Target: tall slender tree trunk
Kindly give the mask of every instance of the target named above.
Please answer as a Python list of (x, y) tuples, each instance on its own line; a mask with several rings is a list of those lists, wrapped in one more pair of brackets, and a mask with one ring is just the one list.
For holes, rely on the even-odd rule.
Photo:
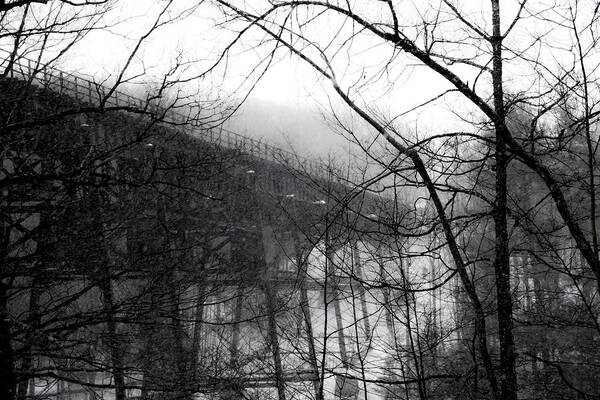
[(502, 44), (503, 38), (501, 33), (499, 0), (491, 0), (492, 6), (492, 25), (493, 31), (491, 39), (493, 56), (493, 69), (492, 73), (493, 87), (494, 107), (499, 119), (496, 123), (495, 137), (496, 141), (495, 150), (496, 173), (495, 190), (495, 201), (493, 215), (495, 226), (495, 260), (494, 264), (496, 282), (500, 352), (500, 397), (504, 400), (517, 400), (517, 390), (512, 313), (512, 300), (510, 286), (510, 271), (507, 220), (507, 169), (508, 161), (505, 138), (505, 109), (504, 104), (502, 60)]
[[(597, 221), (597, 199), (595, 173), (596, 166), (595, 159), (596, 150), (593, 141), (590, 122), (591, 116), (590, 104), (589, 81), (588, 73), (586, 68), (584, 51), (582, 47), (579, 31), (576, 24), (576, 15), (572, 15), (571, 19), (574, 36), (576, 40), (578, 59), (582, 75), (584, 94), (583, 92), (584, 110), (584, 124), (587, 153), (587, 162), (589, 185), (589, 195), (590, 225), (592, 240), (592, 244), (593, 254), (598, 258), (599, 251)], [(597, 287), (598, 292), (600, 293), (600, 280), (598, 280)]]

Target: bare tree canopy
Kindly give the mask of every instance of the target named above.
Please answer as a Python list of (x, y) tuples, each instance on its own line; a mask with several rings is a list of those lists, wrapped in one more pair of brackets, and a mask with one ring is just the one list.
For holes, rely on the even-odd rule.
[[(131, 19), (121, 1), (14, 1), (0, 1), (0, 173), (2, 236), (0, 280), (0, 397), (10, 399), (49, 398), (182, 399), (212, 398), (341, 399), (599, 399), (600, 265), (598, 218), (599, 6), (594, 0), (428, 1), (359, 0), (159, 1), (148, 3), (148, 15)], [(272, 78), (289, 66), (291, 79), (309, 79), (310, 100), (325, 116), (322, 126), (308, 121), (307, 104), (265, 108), (225, 125)], [(260, 131), (281, 119), (301, 137), (292, 142), (324, 147), (317, 130), (326, 126), (338, 135), (342, 156), (310, 160), (225, 128)], [(94, 52), (85, 45), (98, 32), (127, 42), (93, 77), (61, 70), (71, 55)], [(295, 94), (271, 84), (273, 97), (293, 98)]]

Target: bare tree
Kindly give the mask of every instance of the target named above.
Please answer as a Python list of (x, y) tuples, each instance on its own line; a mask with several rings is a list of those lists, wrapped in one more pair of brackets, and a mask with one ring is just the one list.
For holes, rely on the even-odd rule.
[[(184, 62), (177, 58), (142, 99), (127, 93), (127, 84), (143, 78), (134, 62), (152, 35), (192, 10), (176, 8), (173, 1), (160, 4), (129, 52), (115, 76), (100, 82), (55, 68), (90, 31), (111, 29), (124, 21), (110, 20), (116, 1), (9, 1), (0, 3), (0, 30), (2, 171), (0, 175), (2, 234), (0, 300), (0, 358), (2, 362), (0, 398), (21, 399), (42, 395), (49, 390), (54, 393), (111, 391), (120, 400), (136, 392), (191, 396), (199, 378), (185, 379), (196, 364), (199, 349), (193, 349), (194, 357), (186, 357), (188, 347), (199, 338), (203, 304), (208, 292), (202, 265), (197, 272), (195, 266), (214, 263), (223, 244), (212, 241), (224, 227), (211, 221), (201, 221), (202, 229), (181, 222), (182, 218), (207, 206), (201, 201), (218, 202), (215, 189), (235, 152), (218, 152), (215, 142), (207, 147), (178, 131), (179, 126), (194, 126), (197, 132), (207, 133), (222, 120), (217, 101), (213, 110), (204, 106), (210, 104), (191, 92), (178, 91)], [(147, 347), (160, 337), (177, 348), (175, 359)], [(154, 358), (174, 367), (171, 375), (158, 375), (150, 366)], [(187, 315), (192, 303), (198, 316)], [(185, 199), (194, 199), (194, 205), (182, 206)], [(190, 324), (194, 325), (192, 338), (187, 336)], [(196, 289), (197, 294), (193, 301), (188, 294)], [(146, 332), (148, 341), (139, 339)]]
[[(520, 216), (509, 200), (515, 195), (508, 182), (510, 164), (518, 165), (535, 175), (539, 193), (550, 200), (544, 206), (556, 211), (568, 237), (573, 242), (597, 282), (600, 275), (600, 263), (596, 247), (596, 203), (594, 163), (597, 139), (594, 133), (595, 115), (592, 88), (596, 72), (590, 70), (590, 61), (595, 54), (597, 9), (594, 5), (576, 1), (554, 2), (550, 7), (536, 2), (517, 1), (501, 9), (500, 2), (493, 0), (485, 7), (442, 0), (411, 6), (390, 1), (357, 2), (287, 1), (270, 2), (253, 8), (239, 2), (215, 1), (228, 18), (229, 26), (239, 32), (238, 41), (258, 39), (265, 43), (288, 52), (309, 65), (320, 78), (331, 84), (332, 93), (356, 115), (379, 140), (386, 141), (394, 151), (396, 162), (382, 166), (401, 179), (397, 182), (412, 182), (423, 188), (434, 210), (450, 255), (473, 312), (478, 350), (492, 398), (517, 399), (517, 353), (515, 349), (514, 305), (510, 257), (512, 234)], [(578, 182), (585, 185), (585, 222), (580, 216), (579, 203), (569, 202), (572, 192), (564, 183), (563, 172), (558, 166), (572, 150), (564, 152), (560, 159), (545, 157), (544, 151), (560, 144), (562, 128), (555, 118), (565, 100), (572, 95), (577, 98), (574, 111), (584, 147), (582, 165), (587, 172)], [(467, 205), (475, 198), (481, 198), (493, 222), (493, 233), (488, 244), (493, 250), (486, 255), (493, 272), (491, 284), (495, 293), (493, 333), (488, 324), (488, 310), (481, 298), (483, 288), (472, 268), (474, 260), (460, 243), (469, 237), (463, 234), (463, 221), (478, 217)], [(379, 84), (387, 85), (389, 95), (396, 89), (407, 64), (425, 67), (428, 76), (438, 79), (441, 87), (428, 99), (396, 115), (386, 115), (371, 104), (370, 89)], [(436, 112), (427, 106), (446, 98), (460, 105), (455, 113), (471, 126), (455, 131), (442, 131), (421, 140), (398, 127), (397, 120), (417, 112)], [(349, 129), (355, 140), (375, 159), (372, 135), (366, 139)], [(511, 124), (508, 117), (512, 111), (521, 109), (528, 113), (526, 124)], [(377, 46), (383, 50), (370, 53), (380, 62), (373, 66), (359, 56)], [(499, 344), (498, 360), (488, 341), (497, 336)], [(415, 172), (409, 179), (400, 175), (398, 164)], [(475, 142), (486, 147), (483, 152), (473, 152)], [(465, 180), (467, 171), (476, 178), (470, 185)], [(485, 168), (489, 189), (481, 186)], [(527, 27), (537, 25), (533, 34)], [(500, 16), (511, 16), (505, 23)], [(551, 61), (544, 52), (556, 57)], [(458, 209), (464, 215), (456, 219)], [(584, 392), (568, 384), (576, 392)], [(516, 79), (523, 75), (523, 84)]]

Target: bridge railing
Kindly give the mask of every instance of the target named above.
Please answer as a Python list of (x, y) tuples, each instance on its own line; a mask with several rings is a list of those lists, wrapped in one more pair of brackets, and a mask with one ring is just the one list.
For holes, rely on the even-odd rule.
[(326, 178), (327, 166), (317, 161), (299, 156), (289, 151), (283, 149), (223, 128), (218, 130), (212, 129), (204, 129), (193, 125), (187, 116), (171, 108), (165, 108), (144, 99), (116, 90), (111, 92), (111, 88), (103, 84), (95, 82), (93, 77), (82, 74), (73, 74), (48, 65), (22, 57), (18, 57), (10, 64), (11, 53), (0, 48), (0, 72), (6, 76), (29, 81), (38, 86), (50, 89), (62, 95), (68, 96), (79, 102), (94, 105), (104, 103), (104, 107), (127, 107), (145, 111), (159, 117), (164, 124), (181, 128), (196, 137), (224, 148), (238, 150), (255, 157), (284, 164), (298, 171), (308, 172), (311, 176)]

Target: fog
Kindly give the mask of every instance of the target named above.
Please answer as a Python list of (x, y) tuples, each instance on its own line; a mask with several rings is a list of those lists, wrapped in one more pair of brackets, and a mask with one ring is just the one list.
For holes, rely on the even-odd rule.
[(348, 150), (348, 142), (340, 135), (335, 133), (327, 123), (325, 117), (318, 109), (299, 104), (295, 107), (291, 105), (260, 99), (248, 99), (226, 124), (226, 128), (243, 135), (262, 140), (267, 143), (286, 149), (291, 150), (304, 157), (327, 158), (331, 152), (338, 158), (343, 157)]

